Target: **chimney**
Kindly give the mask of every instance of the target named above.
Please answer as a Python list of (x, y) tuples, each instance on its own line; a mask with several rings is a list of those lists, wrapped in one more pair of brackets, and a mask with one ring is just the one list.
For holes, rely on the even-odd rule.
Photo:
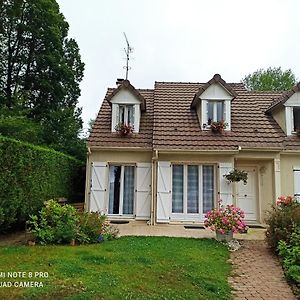
[(121, 85), (124, 80), (125, 79), (117, 78), (116, 84), (117, 86)]

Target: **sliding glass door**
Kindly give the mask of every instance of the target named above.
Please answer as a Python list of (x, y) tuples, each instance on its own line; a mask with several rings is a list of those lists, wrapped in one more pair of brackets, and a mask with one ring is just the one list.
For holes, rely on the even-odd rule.
[(134, 201), (135, 171), (135, 167), (133, 166), (111, 165), (109, 169), (109, 197), (108, 214), (113, 215), (134, 215)]

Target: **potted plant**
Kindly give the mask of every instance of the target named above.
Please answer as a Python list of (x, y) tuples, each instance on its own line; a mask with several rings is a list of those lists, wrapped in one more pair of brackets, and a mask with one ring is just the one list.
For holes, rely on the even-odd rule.
[(221, 199), (219, 202), (219, 208), (214, 209), (208, 212), (205, 216), (204, 226), (210, 228), (211, 230), (216, 232), (216, 239), (219, 241), (229, 241), (233, 239), (233, 233), (242, 233), (247, 232), (248, 228), (246, 224), (243, 220), (245, 216), (244, 211), (239, 208), (232, 205), (228, 205), (225, 207), (221, 206)]
[(124, 123), (120, 123), (116, 125), (115, 130), (119, 133), (120, 137), (121, 135), (122, 137), (131, 135), (133, 133), (134, 127), (129, 124)]
[(243, 170), (239, 170), (235, 168), (235, 169), (229, 172), (229, 173), (223, 176), (230, 182), (236, 182), (243, 181), (246, 186), (248, 178), (248, 174), (247, 172)]
[(222, 133), (226, 127), (229, 125), (222, 120), (220, 121), (214, 121), (210, 123), (210, 125), (212, 132), (217, 133)]

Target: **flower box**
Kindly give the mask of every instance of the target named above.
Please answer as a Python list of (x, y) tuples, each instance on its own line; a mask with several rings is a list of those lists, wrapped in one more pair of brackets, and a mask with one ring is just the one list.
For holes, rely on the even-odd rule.
[(129, 136), (133, 133), (134, 127), (132, 125), (124, 123), (120, 123), (118, 124), (117, 124), (115, 128), (116, 132), (118, 132), (120, 136), (125, 137), (125, 136)]

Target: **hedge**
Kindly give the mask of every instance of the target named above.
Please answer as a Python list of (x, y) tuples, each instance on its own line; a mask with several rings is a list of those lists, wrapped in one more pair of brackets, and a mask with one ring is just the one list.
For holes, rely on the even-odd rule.
[(45, 148), (22, 142), (6, 137), (0, 136), (0, 233), (11, 227), (23, 224), (28, 218), (30, 214), (36, 214), (41, 208), (46, 200), (59, 197), (64, 197), (68, 198), (72, 195), (77, 175), (82, 169), (82, 163), (72, 157), (55, 151), (51, 149)]

